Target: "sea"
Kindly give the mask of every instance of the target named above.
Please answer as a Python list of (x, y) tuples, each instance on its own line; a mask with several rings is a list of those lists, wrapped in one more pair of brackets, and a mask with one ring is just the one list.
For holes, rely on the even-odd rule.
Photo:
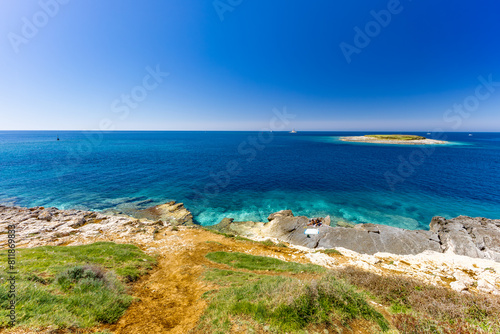
[(205, 226), (215, 224), (227, 217), (240, 221), (267, 221), (268, 214), (289, 208), (296, 215), (314, 217), (330, 215), (333, 222), (368, 223), (382, 224), (409, 229), (428, 229), (433, 215), (451, 218), (462, 215), (500, 219), (500, 133), (447, 133), (443, 134), (411, 133), (428, 137), (445, 138), (450, 143), (441, 145), (398, 145), (342, 142), (339, 137), (371, 134), (367, 132), (225, 132), (135, 131), (131, 132), (33, 131), (0, 131), (0, 204), (27, 207), (37, 206), (104, 211), (123, 211), (140, 209), (174, 200), (183, 203), (193, 214), (195, 221)]

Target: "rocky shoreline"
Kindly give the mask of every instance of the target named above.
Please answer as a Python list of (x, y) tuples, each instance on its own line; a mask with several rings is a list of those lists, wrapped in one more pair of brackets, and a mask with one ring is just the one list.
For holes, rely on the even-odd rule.
[(379, 144), (392, 144), (415, 145), (429, 145), (442, 144), (446, 144), (449, 142), (445, 141), (432, 139), (425, 138), (427, 139), (413, 140), (393, 140), (379, 139), (362, 136), (351, 136), (349, 137), (341, 137), (340, 139), (341, 141), (350, 142), (372, 143)]
[[(372, 255), (381, 252), (403, 255), (419, 254), (425, 251), (432, 251), (442, 253), (449, 253), (500, 262), (500, 220), (495, 220), (483, 218), (475, 218), (463, 216), (448, 220), (442, 217), (434, 217), (431, 222), (429, 230), (408, 230), (384, 225), (370, 224), (358, 224), (350, 227), (332, 226), (325, 224), (317, 228), (320, 234), (307, 236), (303, 233), (308, 226), (309, 219), (303, 216), (295, 217), (291, 210), (285, 210), (270, 215), (267, 223), (245, 222), (235, 222), (230, 219), (226, 219), (210, 228), (226, 233), (233, 233), (250, 237), (258, 237), (262, 238), (271, 237), (286, 242), (310, 248), (329, 248), (342, 247), (359, 253)], [(323, 220), (329, 221), (329, 216)]]
[[(355, 266), (380, 274), (396, 272), (426, 281), (433, 284), (446, 285), (458, 291), (480, 291), (486, 293), (500, 294), (500, 220), (462, 216), (452, 219), (433, 217), (428, 231), (413, 231), (382, 225), (368, 224), (329, 226), (330, 218), (324, 216), (322, 227), (308, 227), (309, 217), (297, 216), (287, 209), (270, 215), (267, 222), (237, 222), (229, 218), (207, 228), (228, 235), (237, 235), (258, 241), (269, 239), (275, 242), (284, 242), (297, 251), (297, 256), (304, 256), (314, 263), (330, 268), (341, 266)], [(111, 215), (88, 211), (38, 207), (27, 208), (0, 206), (0, 246), (6, 249), (8, 225), (15, 225), (17, 247), (31, 247), (51, 245), (72, 245), (85, 244), (97, 241), (112, 241), (120, 243), (133, 243), (139, 245), (148, 245), (145, 250), (153, 254), (159, 250), (168, 251), (174, 244), (157, 245), (157, 237), (160, 233), (175, 241), (175, 247), (189, 247), (175, 233), (179, 228), (186, 232), (199, 226), (194, 223), (191, 213), (180, 203), (170, 202), (165, 204), (136, 212), (136, 217), (121, 215)], [(334, 258), (322, 253), (323, 249), (337, 249), (343, 256)], [(317, 229), (320, 233), (308, 236), (303, 233), (307, 227)]]
[[(330, 226), (330, 217), (323, 217), (323, 225), (315, 228), (319, 234), (309, 235), (303, 234), (309, 223), (309, 218), (304, 216), (294, 216), (291, 210), (284, 210), (270, 215), (267, 222), (237, 222), (230, 218), (226, 218), (219, 223), (206, 228), (220, 232), (258, 239), (273, 238), (277, 240), (309, 248), (332, 248), (341, 247), (358, 253), (371, 255), (382, 252), (400, 255), (410, 255), (430, 251), (460, 255), (500, 262), (500, 220), (462, 216), (452, 219), (446, 219), (442, 217), (433, 217), (429, 230), (408, 230), (379, 224), (366, 224)], [(63, 210), (39, 207), (27, 208), (0, 206), (0, 245), (4, 247), (6, 243), (7, 225), (15, 225), (19, 244), (31, 247), (38, 244), (37, 240), (43, 243), (58, 240), (64, 244), (66, 238), (77, 233), (84, 237), (109, 232), (120, 234), (133, 233), (134, 229), (151, 227), (162, 228), (172, 226), (198, 226), (194, 223), (192, 214), (182, 204), (174, 201), (135, 212), (134, 216), (101, 214), (97, 212), (77, 210)]]

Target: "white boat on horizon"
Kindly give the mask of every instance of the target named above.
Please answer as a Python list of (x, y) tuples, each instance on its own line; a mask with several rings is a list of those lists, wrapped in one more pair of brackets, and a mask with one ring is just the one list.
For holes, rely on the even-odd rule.
[(289, 133), (296, 133), (298, 132), (294, 129)]

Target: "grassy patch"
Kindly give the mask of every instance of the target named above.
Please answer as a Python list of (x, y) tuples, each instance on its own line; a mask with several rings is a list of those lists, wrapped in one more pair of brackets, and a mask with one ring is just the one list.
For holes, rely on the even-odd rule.
[(374, 139), (391, 140), (423, 140), (428, 138), (426, 138), (421, 136), (411, 135), (397, 135), (391, 134), (393, 135), (365, 135), (365, 137), (376, 138)]
[(235, 240), (250, 242), (252, 243), (259, 244), (270, 247), (276, 247), (287, 248), (288, 246), (284, 243), (283, 242), (275, 243), (272, 241), (268, 239), (263, 241), (257, 241), (244, 237), (237, 235), (234, 234), (221, 232), (214, 229), (206, 228), (206, 230), (218, 235), (221, 235), (227, 238), (231, 238)]
[(446, 288), (432, 286), (403, 276), (381, 276), (355, 268), (347, 268), (336, 273), (337, 277), (344, 279), (350, 283), (369, 292), (380, 302), (389, 307), (392, 312), (396, 313), (394, 323), (401, 333), (500, 333), (500, 297), (458, 293)]
[(303, 281), (289, 277), (260, 275), (223, 270), (213, 270), (206, 273), (205, 278), (224, 287), (214, 293), (206, 294), (205, 298), (209, 299), (210, 303), (199, 323), (199, 329), (212, 333), (225, 333), (230, 331), (233, 320), (250, 318), (257, 324), (263, 326), (270, 326), (274, 332), (299, 333), (306, 327), (318, 325), (333, 329), (339, 322), (347, 326), (350, 320), (361, 318), (369, 320), (379, 325), (382, 330), (388, 330), (388, 324), (381, 314), (372, 308), (365, 300), (364, 296), (356, 291), (353, 287), (329, 275), (324, 275), (320, 280)]
[(251, 255), (243, 253), (233, 252), (214, 252), (206, 254), (206, 257), (211, 261), (228, 265), (234, 268), (253, 270), (269, 270), (279, 272), (289, 272), (298, 273), (302, 272), (317, 273), (322, 273), (326, 272), (326, 269), (320, 266), (309, 264), (303, 264), (292, 262), (286, 262), (275, 258)]
[(333, 255), (343, 255), (338, 250), (334, 249), (326, 249), (318, 251), (321, 253)]
[(235, 238), (236, 236), (237, 235), (221, 232), (214, 229), (205, 227), (205, 230), (215, 234), (223, 236), (227, 238)]
[(269, 247), (278, 247), (287, 248), (287, 245), (284, 243), (283, 242), (275, 243), (272, 241), (268, 239), (263, 241), (257, 241), (253, 240), (243, 237), (239, 236), (235, 236), (234, 239), (236, 240), (245, 241), (257, 244), (260, 244)]
[[(84, 328), (95, 326), (99, 323), (112, 323), (117, 321), (133, 300), (127, 293), (123, 283), (135, 280), (141, 275), (145, 274), (155, 264), (155, 259), (143, 253), (137, 246), (100, 242), (94, 244), (79, 246), (49, 246), (17, 250), (17, 267), (19, 271), (16, 282), (17, 296), (17, 325), (31, 327), (55, 326), (59, 328), (77, 327)], [(0, 326), (6, 326), (8, 298), (8, 285), (3, 282), (0, 287)], [(1, 281), (6, 282), (5, 267), (0, 272)], [(0, 252), (0, 257), (7, 257), (5, 250)]]
[(265, 276), (252, 273), (242, 272), (238, 272), (230, 270), (213, 269), (206, 272), (204, 278), (207, 282), (208, 281), (214, 282), (221, 286), (225, 286), (229, 285), (236, 286), (241, 286), (246, 284), (252, 281), (256, 281), (260, 279)]

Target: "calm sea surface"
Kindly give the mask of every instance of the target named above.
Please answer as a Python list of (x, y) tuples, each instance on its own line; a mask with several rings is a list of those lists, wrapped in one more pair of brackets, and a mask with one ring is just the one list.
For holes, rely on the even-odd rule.
[(23, 206), (53, 206), (63, 209), (75, 208), (96, 210), (142, 208), (172, 200), (183, 202), (201, 224), (212, 225), (227, 217), (243, 220), (265, 221), (269, 213), (290, 208), (295, 214), (312, 216), (331, 215), (334, 221), (343, 220), (355, 223), (377, 223), (412, 229), (427, 229), (432, 216), (439, 215), (450, 218), (460, 215), (500, 218), (500, 133), (446, 133), (450, 145), (433, 146), (387, 145), (347, 143), (338, 140), (338, 136), (361, 135), (368, 133), (301, 132), (294, 134), (279, 132), (270, 133), (246, 132), (68, 132), (2, 131), (0, 135), (0, 203)]

